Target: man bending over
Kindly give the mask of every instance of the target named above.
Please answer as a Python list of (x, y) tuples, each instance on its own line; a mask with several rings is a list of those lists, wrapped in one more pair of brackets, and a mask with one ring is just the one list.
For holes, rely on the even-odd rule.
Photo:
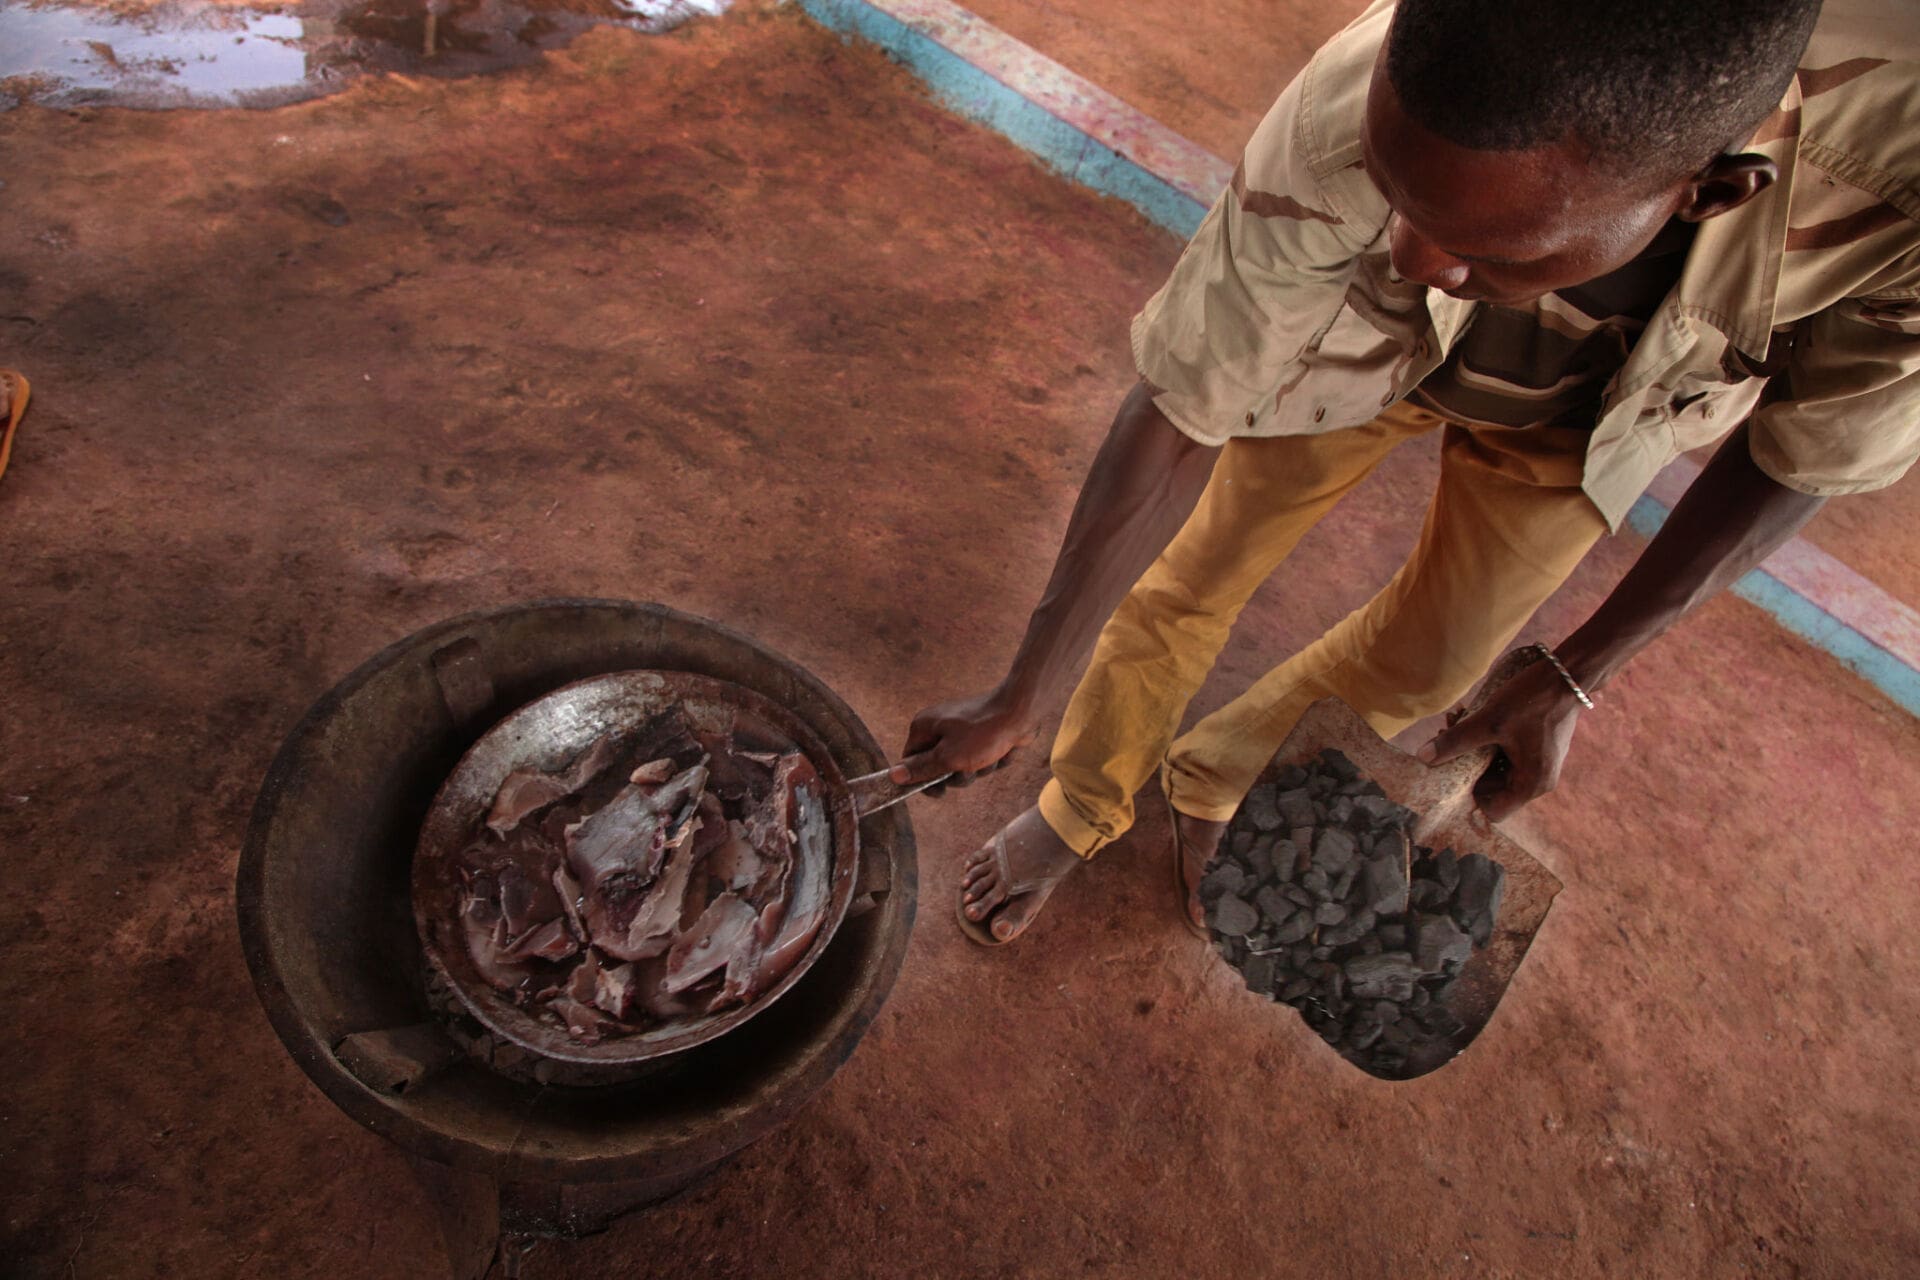
[[(1049, 583), (1006, 675), (993, 689), (923, 710), (913, 721), (899, 779), (991, 770), (1036, 735), (1039, 708), (1093, 653), (1052, 748), (1052, 776), (1037, 800), (969, 860), (959, 888), (962, 923), (979, 942), (1007, 942), (1029, 925), (1059, 879), (1129, 829), (1135, 792), (1158, 773), (1172, 809), (1192, 920), (1194, 880), (1244, 794), (1309, 703), (1338, 696), (1387, 736), (1461, 699), (1602, 534), (1615, 530), (1654, 475), (1681, 451), (1727, 437), (1660, 533), (1593, 617), (1430, 744), (1430, 759), (1495, 744), (1509, 765), (1481, 800), (1497, 820), (1553, 787), (1583, 707), (1643, 647), (1794, 534), (1828, 497), (1887, 486), (1920, 454), (1920, 37), (1905, 6), (1849, 1), (1728, 0), (1404, 0), (1377, 4), (1321, 50), (1275, 104), (1168, 281), (1133, 322), (1136, 384), (1087, 474)], [(1441, 473), (1416, 549), (1378, 596), (1182, 736), (1175, 731), (1243, 605), (1316, 521), (1401, 441), (1440, 431)]]

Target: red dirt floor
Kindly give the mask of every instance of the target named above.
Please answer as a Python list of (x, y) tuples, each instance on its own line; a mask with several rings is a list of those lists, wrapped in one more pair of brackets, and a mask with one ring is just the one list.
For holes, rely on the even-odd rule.
[[(286, 1057), (255, 1002), (236, 941), (231, 880), (251, 798), (280, 739), (315, 697), (377, 648), (441, 617), (520, 598), (590, 594), (655, 599), (744, 628), (820, 674), (895, 747), (913, 710), (996, 676), (1042, 583), (1081, 473), (1130, 377), (1124, 326), (1179, 250), (1130, 211), (1067, 187), (1003, 141), (937, 110), (903, 71), (784, 12), (747, 11), (655, 39), (602, 30), (530, 69), (467, 81), (372, 81), (324, 101), (263, 113), (21, 109), (0, 116), (7, 184), (0, 202), (0, 361), (30, 372), (36, 393), (0, 502), (0, 842), (5, 854), (0, 1253), (27, 1277), (431, 1277), (440, 1257), (435, 1219), (397, 1151), (340, 1114)], [(914, 801), (924, 899), (904, 973), (870, 1037), (805, 1113), (685, 1196), (579, 1244), (540, 1244), (524, 1276), (1877, 1276), (1899, 1274), (1920, 1250), (1918, 882), (1908, 873), (1920, 724), (1742, 602), (1723, 598), (1643, 657), (1581, 728), (1565, 786), (1512, 824), (1567, 887), (1494, 1022), (1462, 1059), (1417, 1084), (1384, 1086), (1340, 1063), (1290, 1012), (1256, 1001), (1176, 920), (1158, 804), (1009, 950), (980, 952), (951, 925), (950, 885), (964, 855), (1038, 788), (1033, 761), (941, 802)], [(1410, 541), (1431, 482), (1431, 451), (1414, 445), (1388, 461), (1253, 603), (1202, 702), (1211, 706), (1383, 582)], [(1554, 638), (1589, 609), (1638, 548), (1607, 543), (1535, 623)]]

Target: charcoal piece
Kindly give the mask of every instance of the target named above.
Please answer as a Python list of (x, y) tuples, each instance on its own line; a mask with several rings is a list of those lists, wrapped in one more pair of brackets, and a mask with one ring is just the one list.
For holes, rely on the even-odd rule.
[(1322, 771), (1330, 775), (1340, 783), (1352, 782), (1360, 778), (1360, 771), (1344, 753), (1332, 748), (1327, 748), (1320, 753), (1319, 760)]
[(1439, 1005), (1430, 1003), (1424, 1007), (1414, 1010), (1411, 1016), (1421, 1029), (1438, 1038), (1451, 1038), (1464, 1029), (1464, 1023), (1449, 1010)]
[(1376, 933), (1372, 933), (1362, 938), (1355, 944), (1362, 955), (1378, 955), (1387, 949)]
[(1253, 847), (1255, 833), (1247, 829), (1239, 829), (1234, 831), (1227, 844), (1229, 854), (1235, 859), (1244, 860)]
[(1312, 908), (1315, 904), (1316, 900), (1308, 890), (1299, 885), (1289, 885), (1281, 891), (1283, 896), (1291, 902), (1300, 907)]
[(1215, 865), (1203, 875), (1199, 888), (1199, 895), (1203, 903), (1211, 903), (1228, 894), (1238, 894), (1247, 886), (1247, 878), (1243, 869), (1233, 862), (1223, 860)]
[(1401, 1006), (1392, 1001), (1381, 1000), (1373, 1003), (1369, 1008), (1372, 1015), (1376, 1020), (1384, 1024), (1398, 1021), (1401, 1016)]
[(1296, 874), (1298, 862), (1298, 852), (1293, 842), (1289, 838), (1281, 837), (1276, 839), (1271, 848), (1270, 855), (1272, 869), (1270, 873), (1273, 877), (1283, 882), (1293, 879)]
[(1302, 941), (1294, 944), (1288, 955), (1290, 963), (1294, 970), (1304, 973), (1310, 964), (1314, 962), (1312, 943)]
[(1272, 996), (1277, 968), (1275, 957), (1268, 955), (1251, 955), (1246, 962), (1241, 971), (1247, 986), (1250, 990), (1262, 996)]
[(1331, 896), (1331, 887), (1329, 878), (1325, 872), (1316, 867), (1307, 871), (1299, 880), (1299, 885), (1316, 900), (1324, 900)]
[(1377, 825), (1399, 825), (1407, 818), (1411, 818), (1412, 812), (1377, 792), (1373, 794), (1358, 796), (1353, 799), (1354, 810), (1367, 816)]
[(1403, 1051), (1410, 1046), (1415, 1034), (1407, 1027), (1398, 1022), (1382, 1024), (1380, 1041), (1386, 1047)]
[(1447, 848), (1434, 857), (1433, 878), (1444, 888), (1448, 895), (1452, 895), (1457, 888), (1460, 880), (1460, 871), (1459, 860), (1453, 849)]
[(1403, 952), (1386, 952), (1378, 955), (1357, 957), (1346, 962), (1343, 971), (1347, 984), (1356, 998), (1372, 1000), (1377, 999), (1404, 1001), (1410, 997), (1418, 971), (1410, 954)]
[(1377, 1045), (1367, 1064), (1374, 1073), (1389, 1078), (1398, 1077), (1405, 1069), (1407, 1056), (1404, 1052), (1385, 1050)]
[(1363, 1050), (1374, 1044), (1383, 1035), (1383, 1029), (1380, 1023), (1369, 1020), (1358, 1020), (1350, 1028), (1345, 1038), (1346, 1044), (1352, 1048)]
[(1247, 869), (1251, 879), (1257, 882), (1272, 878), (1275, 870), (1274, 845), (1272, 837), (1268, 835), (1253, 843), (1251, 847), (1242, 854), (1241, 860)]
[(1284, 791), (1296, 788), (1304, 785), (1308, 776), (1307, 771), (1299, 766), (1288, 766), (1278, 771), (1275, 776), (1274, 784), (1279, 790)]
[(1259, 786), (1251, 790), (1245, 797), (1240, 812), (1258, 831), (1265, 832), (1278, 830), (1282, 826), (1281, 812), (1276, 806), (1274, 789), (1266, 786)]
[(1244, 899), (1227, 892), (1214, 903), (1210, 913), (1213, 928), (1222, 934), (1232, 937), (1242, 937), (1259, 926), (1259, 912)]
[(1349, 911), (1337, 902), (1327, 902), (1319, 905), (1314, 911), (1313, 920), (1317, 925), (1336, 925), (1346, 920)]
[(1416, 917), (1412, 927), (1412, 951), (1417, 967), (1425, 974), (1438, 973), (1448, 963), (1461, 964), (1471, 955), (1473, 940), (1447, 915), (1422, 914)]
[(1377, 921), (1374, 913), (1363, 909), (1340, 924), (1322, 928), (1319, 942), (1330, 947), (1344, 946), (1371, 934)]
[(1327, 872), (1330, 877), (1353, 864), (1357, 846), (1351, 833), (1340, 829), (1324, 827), (1317, 831), (1313, 844), (1313, 863), (1316, 868)]
[[(1283, 896), (1279, 890), (1269, 885), (1261, 888), (1256, 892), (1254, 902), (1260, 913), (1271, 926), (1278, 927), (1294, 913), (1295, 905)], [(1294, 939), (1280, 939), (1289, 942)]]
[(1411, 1010), (1427, 1007), (1431, 1002), (1431, 995), (1428, 987), (1417, 982), (1414, 990), (1405, 1007)]
[(1304, 911), (1295, 911), (1275, 930), (1274, 939), (1276, 943), (1287, 944), (1298, 942), (1312, 932), (1314, 918)]
[(1360, 865), (1357, 861), (1349, 864), (1333, 877), (1330, 886), (1330, 897), (1336, 900), (1347, 901), (1351, 898), (1354, 884), (1360, 869)]
[(1285, 982), (1276, 994), (1276, 998), (1282, 1002), (1291, 1003), (1310, 994), (1314, 988), (1313, 981), (1303, 977), (1295, 977)]
[(1387, 950), (1402, 950), (1408, 947), (1407, 931), (1404, 925), (1396, 923), (1386, 923), (1378, 926), (1375, 935)]
[(1343, 784), (1337, 790), (1337, 794), (1350, 798), (1378, 796), (1382, 794), (1374, 783), (1362, 777)]
[(1317, 819), (1312, 796), (1306, 788), (1280, 792), (1274, 798), (1275, 805), (1286, 826), (1294, 828), (1313, 825)]
[(1449, 893), (1438, 881), (1431, 879), (1416, 879), (1411, 886), (1409, 897), (1410, 905), (1413, 909), (1431, 911), (1441, 909), (1449, 900)]
[(1472, 919), (1468, 929), (1475, 944), (1483, 946), (1490, 941), (1498, 910), (1503, 897), (1506, 878), (1504, 868), (1484, 855), (1475, 853), (1460, 860), (1460, 882), (1455, 898), (1457, 912)]
[(1432, 1001), (1437, 1004), (1444, 1003), (1450, 996), (1458, 980), (1450, 976), (1443, 981), (1427, 983), (1427, 987)]
[(1325, 814), (1327, 821), (1345, 826), (1353, 815), (1353, 802), (1349, 797), (1339, 796), (1327, 804)]
[(1393, 855), (1371, 858), (1364, 864), (1362, 874), (1362, 893), (1365, 904), (1380, 915), (1400, 914), (1407, 910), (1410, 887), (1401, 858)]
[(1311, 954), (1316, 961), (1325, 961), (1331, 956), (1333, 948), (1331, 944), (1317, 944), (1312, 947)]

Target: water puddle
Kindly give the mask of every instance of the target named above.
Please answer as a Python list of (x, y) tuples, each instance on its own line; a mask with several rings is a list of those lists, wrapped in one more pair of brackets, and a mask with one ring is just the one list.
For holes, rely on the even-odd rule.
[(0, 0), (0, 111), (30, 101), (57, 107), (108, 105), (145, 108), (277, 106), (335, 91), (358, 76), (382, 72), (450, 76), (472, 75), (526, 63), (597, 25), (617, 25), (652, 33), (667, 31), (695, 17), (721, 13), (730, 0), (315, 0), (280, 12), (179, 0), (137, 13)]

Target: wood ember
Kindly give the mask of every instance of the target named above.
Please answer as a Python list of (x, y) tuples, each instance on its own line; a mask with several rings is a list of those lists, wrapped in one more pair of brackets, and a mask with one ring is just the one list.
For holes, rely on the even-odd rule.
[(1200, 893), (1216, 948), (1256, 993), (1297, 1008), (1310, 1026), (1349, 1060), (1378, 1075), (1400, 1076), (1418, 1051), (1450, 1041), (1465, 1028), (1445, 1003), (1471, 952), (1492, 937), (1505, 885), (1505, 869), (1484, 855), (1412, 846), (1410, 834), (1416, 814), (1393, 802), (1339, 751), (1327, 750), (1303, 767), (1292, 767), (1251, 791), (1201, 881)]
[(682, 710), (675, 706), (635, 732), (598, 739), (560, 770), (519, 770), (508, 777), (460, 858), (462, 933), (480, 976), (537, 1017), (588, 1043), (748, 1002), (779, 980), (811, 943), (826, 912), (826, 895), (812, 894), (801, 916), (791, 899), (802, 807), (818, 810), (818, 778), (807, 758), (758, 721), (726, 734), (697, 735)]

